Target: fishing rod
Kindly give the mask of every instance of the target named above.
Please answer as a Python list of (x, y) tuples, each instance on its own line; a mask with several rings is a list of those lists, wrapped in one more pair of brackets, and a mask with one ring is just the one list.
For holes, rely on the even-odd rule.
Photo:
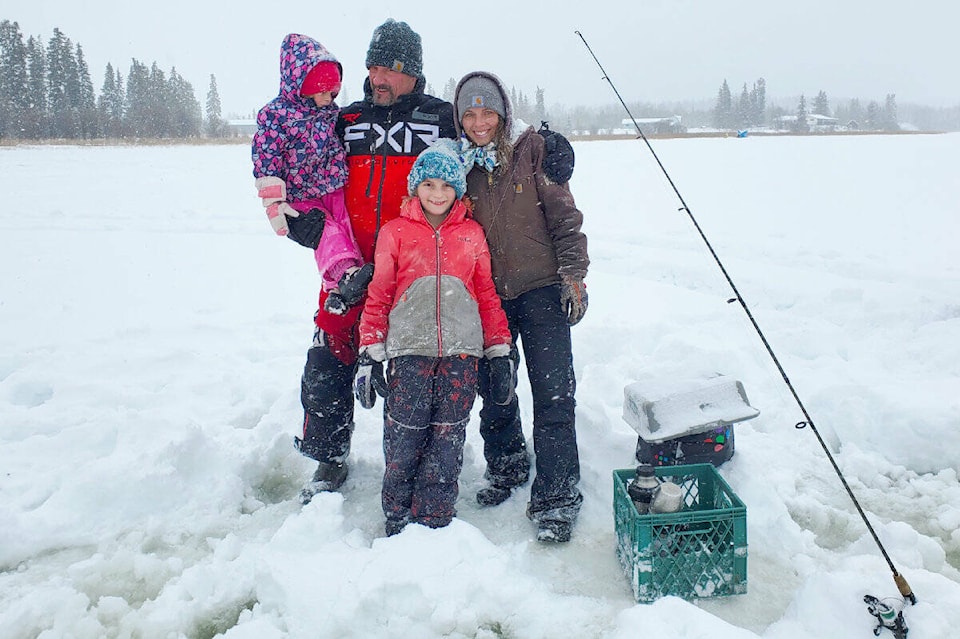
[(890, 569), (900, 594), (915, 605), (917, 600), (905, 578), (900, 574), (879, 538), (803, 403), (755, 318), (733, 281), (677, 187), (614, 84), (580, 31), (575, 31), (604, 75), (602, 79), (607, 81), (630, 118), (640, 137), (644, 142), (666, 178), (681, 204), (680, 211), (685, 211), (719, 267), (735, 296), (727, 302), (739, 302), (750, 321), (804, 416), (804, 421), (798, 422), (795, 427), (801, 429), (809, 426), (827, 457), (834, 470)]

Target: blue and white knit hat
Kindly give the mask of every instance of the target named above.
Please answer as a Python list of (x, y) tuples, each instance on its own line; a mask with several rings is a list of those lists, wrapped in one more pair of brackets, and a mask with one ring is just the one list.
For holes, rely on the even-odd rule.
[(466, 190), (466, 180), (464, 166), (458, 151), (458, 145), (452, 140), (442, 138), (420, 153), (409, 173), (408, 180), (408, 191), (411, 196), (415, 195), (417, 187), (426, 179), (440, 179), (448, 183), (454, 188), (457, 198), (462, 198)]

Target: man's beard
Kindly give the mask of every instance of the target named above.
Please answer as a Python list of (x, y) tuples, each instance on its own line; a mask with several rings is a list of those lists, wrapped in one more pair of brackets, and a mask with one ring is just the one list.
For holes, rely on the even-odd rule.
[(380, 88), (385, 89), (387, 93), (379, 93), (377, 90), (378, 87), (373, 87), (372, 98), (375, 105), (382, 106), (391, 106), (396, 102), (398, 97), (394, 89), (388, 85), (380, 85)]

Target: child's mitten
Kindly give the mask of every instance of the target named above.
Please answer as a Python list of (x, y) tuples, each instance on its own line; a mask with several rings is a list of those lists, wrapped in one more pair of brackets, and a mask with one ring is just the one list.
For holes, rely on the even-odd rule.
[(277, 235), (286, 236), (289, 232), (287, 217), (295, 218), (300, 214), (286, 202), (286, 186), (283, 179), (273, 176), (264, 176), (256, 179), (255, 184), (271, 225)]

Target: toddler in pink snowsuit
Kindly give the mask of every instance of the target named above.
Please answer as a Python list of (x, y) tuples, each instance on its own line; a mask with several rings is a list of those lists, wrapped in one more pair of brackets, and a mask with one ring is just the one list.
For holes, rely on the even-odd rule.
[(362, 266), (363, 260), (352, 232), (342, 190), (347, 177), (344, 146), (334, 130), (340, 110), (334, 101), (341, 87), (342, 67), (335, 57), (317, 41), (304, 35), (288, 34), (281, 45), (279, 94), (259, 111), (257, 118), (258, 128), (252, 143), (253, 172), (257, 190), (275, 232), (313, 249), (325, 291), (334, 289), (346, 271)]

